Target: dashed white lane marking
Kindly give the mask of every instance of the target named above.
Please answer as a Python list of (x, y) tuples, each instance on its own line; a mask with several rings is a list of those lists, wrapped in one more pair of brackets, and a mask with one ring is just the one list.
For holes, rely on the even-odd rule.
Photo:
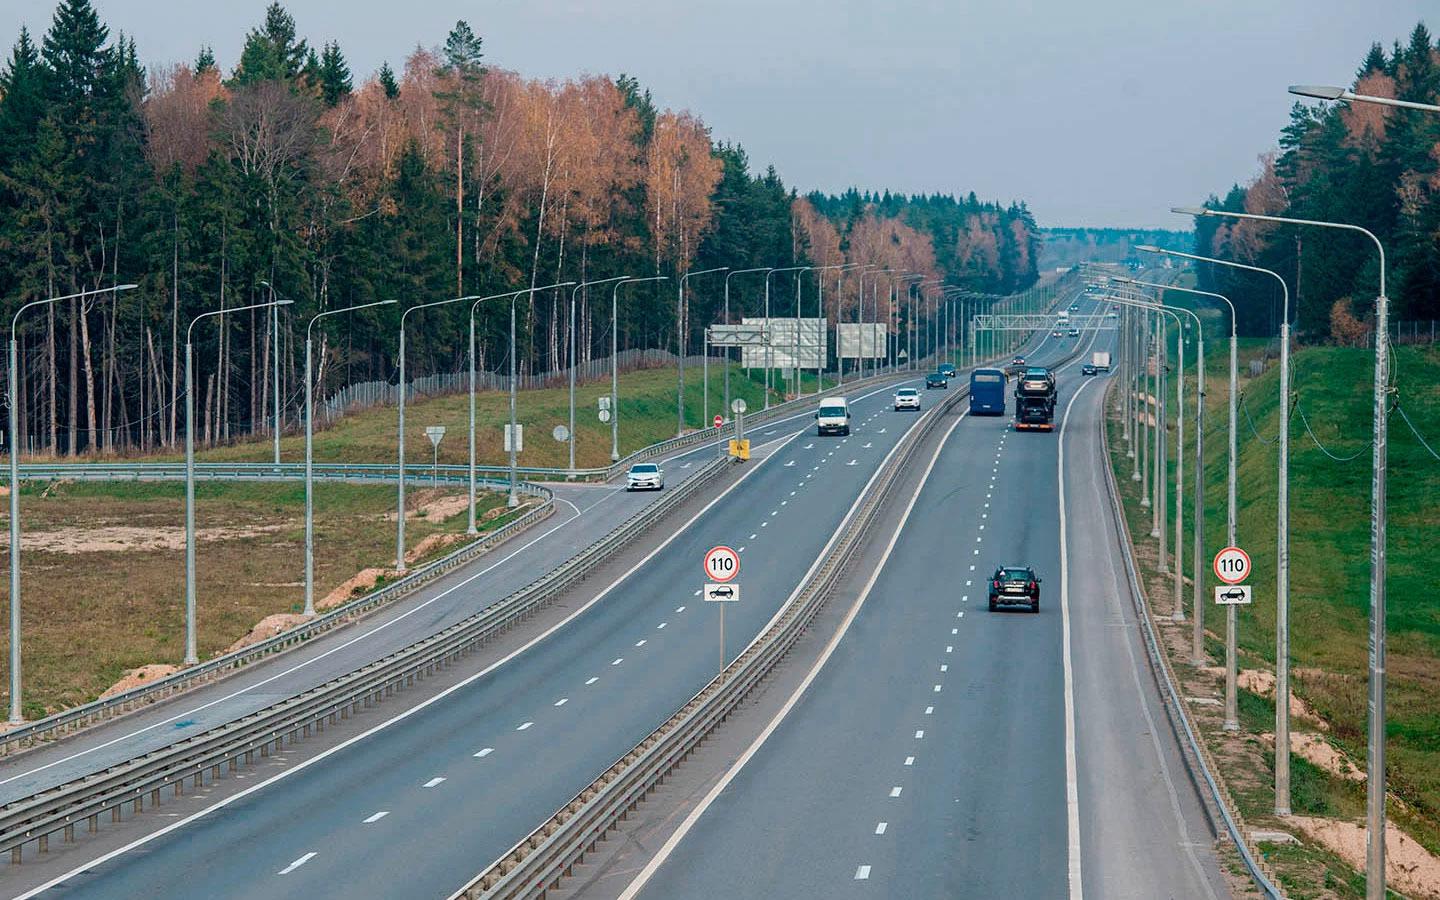
[(934, 706), (927, 706), (925, 710), (925, 715), (933, 715)]
[(752, 533), (749, 537), (748, 539), (755, 539), (757, 535), (756, 533)]
[(933, 686), (933, 692), (941, 692), (943, 685), (937, 684)]
[(768, 527), (768, 522), (762, 522), (762, 523), (761, 527), (764, 528), (764, 527)]
[(700, 596), (702, 589), (698, 589), (694, 592), (694, 596)]
[(866, 865), (861, 865), (857, 867), (857, 869), (853, 880), (868, 880), (872, 866)]
[(372, 824), (387, 816), (390, 812), (381, 810), (374, 813), (370, 816), (361, 821), (364, 824)]
[(781, 506), (789, 505), (788, 504), (788, 500), (782, 500), (781, 502)]
[(746, 549), (746, 545), (742, 545), (742, 546), (738, 548), (737, 552), (741, 552), (743, 553)]
[(442, 783), (448, 779), (442, 776), (436, 776), (431, 779), (422, 785), (423, 788), (432, 788)]
[(668, 622), (662, 622), (657, 625), (657, 630), (663, 629), (667, 626)]
[[(985, 529), (985, 525), (981, 524), (978, 529), (983, 531)], [(979, 540), (979, 538), (977, 538), (977, 543)]]
[(972, 586), (973, 582), (973, 580), (966, 579), (966, 585), (967, 587)]
[(561, 698), (555, 702), (553, 706), (558, 708), (564, 705), (568, 702), (568, 698)]
[(976, 538), (976, 543), (978, 543), (982, 542), (982, 538), (978, 536)]
[(974, 571), (976, 567), (972, 564), (970, 567), (970, 571)]
[(901, 796), (902, 790), (902, 786), (893, 786), (890, 792), (889, 796), (892, 798), (897, 798)]
[(593, 684), (599, 680), (599, 676), (591, 676), (585, 683), (585, 685), (588, 686)]
[(962, 595), (962, 599), (961, 597), (962, 602), (968, 602), (968, 595)]
[(958, 634), (958, 628), (952, 628), (952, 635), (954, 635)]
[(638, 648), (643, 646), (647, 643), (647, 639), (642, 639), (637, 641), (634, 646)]
[(943, 673), (948, 671), (948, 665), (944, 664), (943, 663), (940, 667), (940, 671)]
[(792, 490), (790, 493), (791, 498), (792, 497), (797, 495), (796, 494), (797, 492)]
[(623, 662), (623, 656), (618, 658), (614, 659), (610, 665), (613, 666), (617, 666)]
[(914, 738), (918, 740), (919, 739), (923, 739), (924, 735), (924, 729), (920, 729), (915, 731)]
[(318, 854), (315, 852), (309, 852), (292, 862), (276, 874), (281, 875), (286, 875), (302, 866)]
[(907, 756), (904, 763), (905, 766), (913, 766), (915, 760), (915, 756)]
[(881, 835), (885, 834), (888, 824), (887, 822), (882, 821), (877, 823), (874, 834)]
[(676, 613), (683, 613), (687, 607), (683, 605), (676, 608)]
[(533, 726), (533, 721), (526, 721), (516, 728), (516, 731), (522, 731), (527, 730)]
[(948, 654), (953, 652), (953, 645), (947, 645), (946, 648), (945, 652)]
[(973, 555), (974, 555), (978, 556), (979, 552), (978, 548), (973, 551)]
[(475, 753), (472, 757), (479, 758), (483, 758), (494, 752), (494, 748), (486, 747)]

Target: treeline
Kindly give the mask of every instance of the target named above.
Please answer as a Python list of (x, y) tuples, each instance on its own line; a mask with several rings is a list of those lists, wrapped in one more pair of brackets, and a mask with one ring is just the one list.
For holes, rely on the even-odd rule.
[[(434, 50), (417, 49), (400, 67), (357, 80), (337, 43), (310, 44), (278, 2), (247, 36), (239, 60), (227, 74), (207, 47), (189, 62), (145, 68), (134, 41), (111, 34), (87, 0), (62, 0), (42, 39), (23, 31), (0, 72), (0, 295), (7, 318), (26, 303), (133, 281), (139, 289), (37, 307), (20, 319), (20, 446), (67, 454), (148, 449), (183, 440), (183, 349), (189, 324), (198, 314), (287, 298), (276, 330), (262, 310), (208, 318), (195, 328), (197, 441), (212, 444), (271, 427), (267, 413), (278, 391), (289, 425), (297, 420), (306, 325), (317, 312), (385, 299), (399, 304), (321, 320), (314, 330), (320, 396), (352, 380), (394, 379), (400, 311), (420, 302), (622, 275), (668, 275), (673, 280), (626, 289), (619, 316), (619, 346), (694, 350), (723, 297), (721, 276), (694, 277), (679, 311), (675, 275), (708, 268), (875, 262), (1000, 292), (1025, 286), (1034, 278), (1035, 232), (1027, 211), (968, 200), (861, 195), (801, 200), (773, 169), (753, 174), (743, 148), (715, 141), (693, 114), (662, 109), (636, 80), (625, 75), (542, 82), (485, 65), (481, 38), (461, 21)], [(529, 373), (566, 366), (570, 340), (569, 291), (548, 291), (519, 301), (518, 366)], [(407, 360), (412, 375), (461, 368), (469, 303), (419, 311), (406, 319)], [(579, 362), (608, 353), (610, 288), (579, 293), (574, 326)], [(476, 315), (481, 366), (503, 370), (508, 360), (509, 310), (489, 302)], [(731, 295), (734, 316), (758, 311), (761, 278), (736, 278)]]
[(1161, 260), (1135, 251), (1135, 245), (1149, 245), (1188, 252), (1194, 244), (1194, 236), (1188, 232), (1163, 229), (1146, 229), (1061, 227), (1042, 229), (1041, 269), (1074, 266), (1084, 262), (1109, 262), (1118, 263), (1137, 262), (1147, 265), (1161, 264)]
[[(1263, 155), (1261, 172), (1248, 186), (1233, 186), (1224, 198), (1211, 196), (1210, 208), (1354, 224), (1373, 231), (1385, 247), (1392, 319), (1440, 319), (1440, 114), (1363, 103), (1315, 105), (1309, 101), (1294, 104), (1288, 126), (1280, 133), (1278, 153)], [(1275, 270), (1286, 278), (1298, 303), (1298, 332), (1311, 340), (1360, 341), (1373, 325), (1374, 300), (1379, 286), (1379, 257), (1365, 235), (1332, 229), (1200, 217), (1196, 224), (1196, 245), (1200, 254), (1224, 256)], [(1397, 41), (1388, 52), (1379, 43), (1372, 45), (1356, 72), (1353, 90), (1357, 93), (1433, 104), (1440, 100), (1440, 48), (1422, 23), (1404, 44)], [(1239, 328), (1246, 334), (1275, 335), (1281, 311), (1278, 287), (1224, 268), (1201, 266), (1201, 287), (1237, 298)]]

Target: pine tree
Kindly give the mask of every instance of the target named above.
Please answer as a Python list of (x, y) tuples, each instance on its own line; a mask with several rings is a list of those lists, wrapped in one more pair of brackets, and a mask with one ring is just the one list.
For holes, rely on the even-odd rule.
[(267, 9), (264, 24), (247, 35), (239, 63), (230, 83), (236, 87), (268, 80), (292, 82), (299, 77), (308, 57), (313, 56), (305, 40), (297, 38), (294, 18), (277, 2), (272, 2)]
[(213, 51), (210, 45), (202, 45), (193, 67), (196, 75), (202, 75), (216, 68), (216, 63)]
[(400, 87), (388, 62), (382, 62), (377, 78), (387, 99), (394, 100), (398, 98), (400, 93)]
[(319, 80), (322, 99), (326, 106), (333, 108), (352, 91), (351, 73), (337, 43), (331, 42), (324, 45), (319, 65)]
[(5, 171), (32, 141), (37, 126), (45, 113), (45, 75), (38, 52), (27, 30), (22, 28), (10, 58), (0, 76), (0, 171)]

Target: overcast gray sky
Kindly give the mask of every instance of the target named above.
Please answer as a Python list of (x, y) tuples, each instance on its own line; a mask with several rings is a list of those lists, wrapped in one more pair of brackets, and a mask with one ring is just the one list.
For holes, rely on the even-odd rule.
[[(488, 62), (532, 76), (560, 78), (579, 73), (634, 73), (667, 106), (692, 109), (710, 123), (716, 138), (743, 143), (757, 169), (771, 163), (796, 188), (838, 191), (852, 185), (912, 192), (975, 192), (983, 198), (1027, 201), (1043, 225), (1189, 226), (1166, 211), (1170, 205), (1195, 202), (1253, 174), (1257, 155), (1273, 145), (1288, 116), (1287, 83), (1347, 83), (1372, 42), (1404, 39), (1434, 0), (1375, 0), (1362, 4), (1332, 0), (890, 0), (470, 0), (288, 0), (301, 34), (314, 43), (337, 39), (359, 79), (388, 59), (396, 69), (415, 44), (436, 45), (460, 17), (484, 37)], [(201, 44), (211, 44), (224, 70), (234, 66), (245, 32), (261, 20), (267, 0), (94, 0), (106, 23), (135, 37), (147, 64), (191, 60)], [(55, 0), (5, 0), (0, 33), (7, 54), (22, 23), (38, 35), (48, 28)]]

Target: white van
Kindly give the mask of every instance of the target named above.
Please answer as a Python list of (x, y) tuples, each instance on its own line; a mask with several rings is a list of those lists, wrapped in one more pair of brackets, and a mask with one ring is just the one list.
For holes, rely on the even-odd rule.
[(815, 415), (818, 435), (836, 434), (845, 435), (850, 435), (848, 402), (845, 397), (829, 397), (822, 400), (819, 408)]

